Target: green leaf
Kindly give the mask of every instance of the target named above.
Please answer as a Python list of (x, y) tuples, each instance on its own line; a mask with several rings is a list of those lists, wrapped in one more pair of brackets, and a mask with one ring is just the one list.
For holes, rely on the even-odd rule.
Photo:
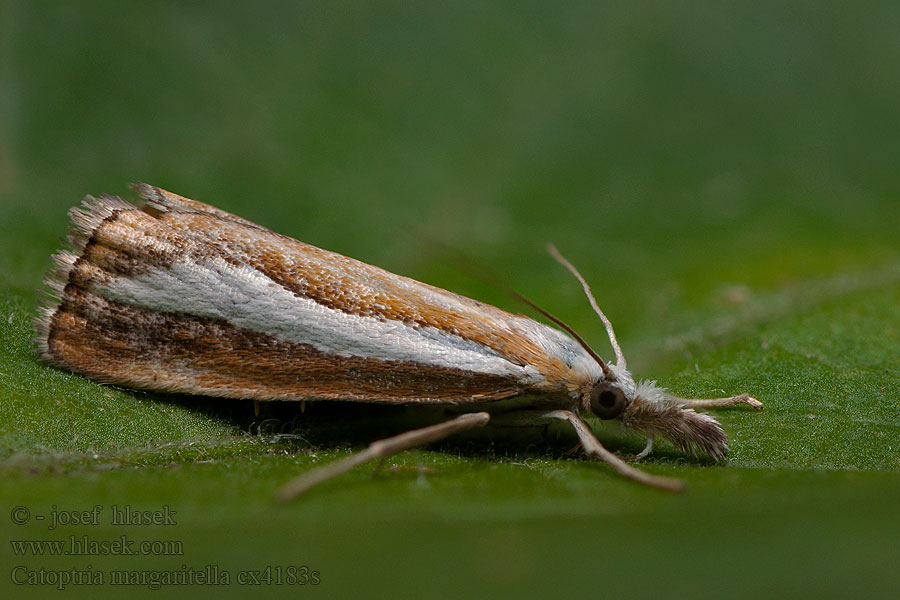
[[(0, 5), (0, 480), (4, 597), (40, 597), (60, 586), (73, 595), (183, 593), (321, 592), (331, 596), (648, 597), (893, 597), (898, 589), (900, 464), (900, 189), (898, 185), (900, 71), (895, 4), (784, 6), (780, 3), (644, 5), (500, 3), (467, 6), (274, 2), (265, 6), (98, 2), (75, 6), (9, 2)], [(573, 325), (605, 356), (610, 354), (604, 333), (574, 280), (542, 251), (552, 240), (583, 272), (616, 328), (633, 372), (689, 397), (748, 392), (766, 404), (758, 413), (740, 406), (715, 412), (730, 436), (731, 455), (723, 465), (685, 455), (663, 441), (639, 468), (685, 480), (688, 490), (679, 496), (641, 487), (573, 453), (566, 429), (491, 441), (479, 436), (391, 457), (377, 475), (361, 467), (285, 506), (271, 500), (279, 485), (393, 430), (408, 413), (355, 407), (272, 405), (256, 413), (253, 403), (135, 392), (104, 385), (40, 363), (33, 350), (33, 320), (40, 282), (66, 226), (65, 211), (87, 193), (121, 193), (137, 179), (222, 207), (285, 234), (513, 310), (522, 310), (501, 291), (453, 267), (447, 244), (497, 271), (522, 294)], [(135, 543), (152, 542), (147, 555), (23, 555), (21, 541), (118, 541), (124, 535)], [(114, 525), (112, 507), (175, 514), (175, 524)], [(600, 438), (621, 455), (639, 452), (645, 441), (596, 422)], [(197, 573), (230, 576), (230, 586), (200, 585)], [(321, 583), (299, 586), (297, 576), (315, 571)], [(109, 585), (116, 572), (132, 585)]]

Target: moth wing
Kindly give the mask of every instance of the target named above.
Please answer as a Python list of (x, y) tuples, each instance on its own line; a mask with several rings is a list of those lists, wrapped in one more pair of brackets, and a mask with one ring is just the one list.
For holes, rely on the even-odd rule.
[(39, 349), (44, 360), (106, 382), (137, 388), (241, 398), (272, 399), (342, 399), (376, 402), (483, 402), (532, 393), (548, 380), (540, 364), (560, 361), (524, 331), (537, 325), (540, 334), (556, 341), (565, 335), (527, 319), (297, 241), (215, 208), (141, 183), (135, 187), (148, 203), (140, 209), (112, 196), (90, 199), (72, 212), (74, 252), (61, 251), (46, 282), (58, 299), (42, 310), (37, 322)]

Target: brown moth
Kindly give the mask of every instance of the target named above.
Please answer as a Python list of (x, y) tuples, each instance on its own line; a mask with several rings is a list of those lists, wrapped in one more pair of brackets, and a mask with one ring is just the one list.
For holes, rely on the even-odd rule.
[(281, 498), (290, 498), (356, 465), (435, 441), (463, 430), (488, 424), (537, 425), (560, 420), (572, 425), (586, 453), (605, 462), (627, 478), (665, 489), (680, 490), (681, 482), (639, 471), (603, 447), (581, 416), (614, 419), (649, 438), (642, 456), (650, 453), (655, 436), (665, 437), (683, 450), (722, 459), (727, 453), (727, 437), (717, 420), (694, 409), (742, 404), (760, 408), (763, 404), (745, 394), (719, 399), (681, 399), (648, 381), (634, 381), (611, 326), (579, 273), (551, 246), (551, 253), (579, 279), (592, 305), (604, 323), (617, 360), (607, 363), (562, 321), (531, 305), (563, 330), (272, 232), (268, 229), (214, 207), (141, 183), (132, 187), (145, 200), (139, 207), (113, 196), (89, 197), (71, 211), (70, 249), (58, 252), (45, 282), (53, 296), (36, 317), (37, 346), (43, 360), (99, 381), (139, 389), (257, 400), (327, 400), (416, 405), (440, 405), (446, 409), (447, 421), (374, 442), (368, 449), (307, 473), (282, 488)]

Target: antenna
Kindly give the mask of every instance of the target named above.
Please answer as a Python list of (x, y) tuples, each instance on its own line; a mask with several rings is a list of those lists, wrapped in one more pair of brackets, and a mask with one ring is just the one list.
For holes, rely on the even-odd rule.
[(517, 299), (532, 308), (551, 321), (561, 327), (571, 335), (599, 365), (607, 380), (615, 380), (615, 374), (610, 371), (607, 365), (603, 360), (587, 343), (573, 328), (561, 320), (513, 290), (509, 289), (509, 292)]
[(499, 286), (504, 292), (514, 299), (528, 306), (569, 333), (577, 342), (600, 366), (606, 380), (611, 381), (616, 380), (615, 375), (603, 360), (571, 326), (515, 291), (505, 280), (503, 276), (479, 263), (473, 261), (464, 254), (453, 247), (434, 239), (426, 239), (430, 244), (440, 247), (443, 251), (452, 253), (457, 262), (463, 263), (468, 272), (473, 272), (479, 279), (495, 287)]
[(612, 347), (616, 355), (618, 368), (626, 369), (626, 360), (618, 343), (611, 323), (599, 307), (592, 293), (588, 284), (578, 271), (559, 251), (552, 243), (547, 245), (547, 250), (555, 260), (568, 269), (580, 282), (587, 296), (592, 307), (604, 324)]

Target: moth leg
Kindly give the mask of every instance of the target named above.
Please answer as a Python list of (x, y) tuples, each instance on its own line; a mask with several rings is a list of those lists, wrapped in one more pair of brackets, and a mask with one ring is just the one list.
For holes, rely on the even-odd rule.
[(543, 414), (544, 418), (551, 418), (566, 421), (573, 427), (586, 453), (608, 464), (623, 476), (641, 483), (669, 491), (683, 491), (683, 485), (679, 480), (652, 475), (628, 465), (624, 460), (607, 450), (595, 436), (588, 426), (573, 412), (565, 410), (555, 410)]
[(464, 414), (442, 423), (413, 430), (391, 437), (372, 442), (367, 449), (342, 459), (312, 470), (295, 478), (280, 488), (277, 494), (278, 500), (285, 501), (293, 499), (318, 484), (342, 474), (357, 466), (377, 458), (383, 459), (403, 451), (437, 441), (463, 430), (484, 425), (490, 420), (490, 414), (486, 412)]
[(675, 402), (687, 408), (701, 409), (719, 407), (734, 406), (732, 405), (746, 404), (757, 410), (763, 409), (763, 403), (745, 393), (739, 395), (725, 398), (703, 399), (690, 399), (674, 397)]
[(647, 440), (647, 442), (644, 449), (635, 456), (630, 459), (633, 461), (637, 461), (643, 459), (651, 453), (653, 449), (655, 440), (654, 436), (650, 435)]

